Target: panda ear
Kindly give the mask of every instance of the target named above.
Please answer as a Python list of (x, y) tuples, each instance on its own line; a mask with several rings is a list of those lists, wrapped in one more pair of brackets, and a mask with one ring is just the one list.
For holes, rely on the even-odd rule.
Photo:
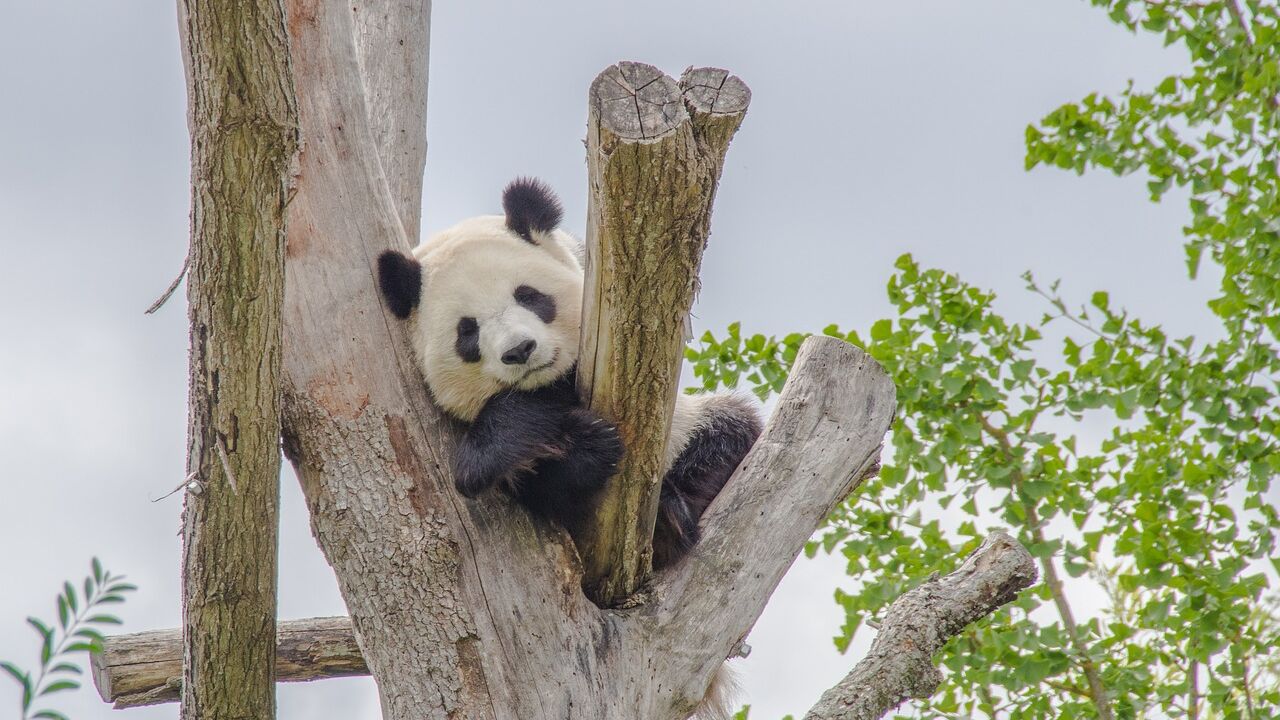
[(538, 244), (534, 237), (534, 233), (549, 233), (559, 226), (563, 212), (561, 204), (554, 192), (545, 184), (535, 178), (517, 178), (506, 187), (503, 194), (503, 204), (507, 227), (528, 242)]
[(397, 318), (406, 319), (419, 304), (422, 284), (422, 266), (416, 259), (397, 251), (389, 250), (382, 253), (378, 259), (378, 277), (380, 289), (387, 306)]

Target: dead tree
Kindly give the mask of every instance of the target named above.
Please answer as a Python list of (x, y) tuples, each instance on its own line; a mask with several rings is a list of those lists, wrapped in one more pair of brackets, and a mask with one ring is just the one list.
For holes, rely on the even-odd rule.
[[(723, 157), (750, 99), (745, 84), (725, 71), (696, 68), (677, 81), (648, 66), (624, 62), (605, 70), (590, 88), (588, 140), (591, 187), (581, 389), (585, 401), (620, 423), (630, 456), (580, 549), (559, 529), (535, 520), (500, 495), (466, 501), (454, 491), (449, 471), (454, 431), (430, 401), (401, 326), (384, 310), (375, 287), (374, 259), (385, 249), (406, 249), (416, 241), (425, 146), (426, 2), (288, 0), (289, 55), (303, 140), (295, 196), (289, 206), (284, 312), (283, 441), (306, 495), (315, 536), (338, 578), (362, 660), (378, 683), (384, 718), (682, 719), (701, 698), (714, 671), (738, 646), (814, 528), (874, 470), (895, 406), (895, 389), (881, 368), (861, 350), (834, 338), (806, 340), (765, 432), (703, 518), (703, 540), (689, 559), (655, 576), (649, 567), (658, 459), (665, 448), (681, 353), (680, 324), (697, 290), (697, 273)], [(960, 630), (956, 618), (978, 618), (1009, 599), (1035, 575), (1021, 547), (995, 538), (959, 571), (973, 582), (924, 586), (939, 620), (931, 636), (911, 629), (886, 635), (919, 649)], [(115, 638), (94, 662), (103, 696), (123, 704), (166, 700), (178, 679), (139, 678), (165, 661), (168, 638)], [(913, 689), (922, 685), (892, 669), (856, 677), (888, 678)], [(903, 697), (892, 691), (876, 694), (885, 712)], [(830, 708), (849, 696), (843, 683)]]

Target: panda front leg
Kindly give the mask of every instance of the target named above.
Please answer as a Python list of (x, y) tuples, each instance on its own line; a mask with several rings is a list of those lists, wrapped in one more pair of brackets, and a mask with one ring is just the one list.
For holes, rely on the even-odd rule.
[(669, 444), (675, 457), (664, 477), (654, 538), (654, 568), (661, 569), (677, 562), (690, 552), (700, 537), (699, 520), (754, 444), (763, 429), (757, 406), (752, 399), (735, 394), (678, 396)]
[(571, 530), (576, 529), (595, 506), (595, 501), (609, 480), (616, 472), (624, 453), (624, 447), (617, 427), (588, 409), (575, 407), (563, 415), (561, 428), (566, 450), (562, 455), (540, 461), (534, 476), (519, 486), (520, 499), (530, 510), (555, 519)]
[(518, 484), (519, 478), (532, 472), (540, 462), (564, 456), (569, 452), (569, 445), (561, 430), (567, 407), (556, 403), (551, 403), (531, 393), (507, 392), (490, 398), (463, 435), (454, 458), (454, 476), (456, 489), (465, 497), (475, 497), (499, 483)]

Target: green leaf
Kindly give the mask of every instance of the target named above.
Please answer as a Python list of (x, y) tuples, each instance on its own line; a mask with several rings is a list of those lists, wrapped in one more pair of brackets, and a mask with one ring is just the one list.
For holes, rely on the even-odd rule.
[(10, 662), (4, 661), (0, 663), (0, 669), (9, 675), (25, 689), (30, 690), (30, 680), (29, 675)]
[(26, 621), (40, 636), (42, 640), (52, 636), (54, 631), (40, 620), (34, 617), (28, 617)]
[(74, 588), (70, 582), (64, 582), (64, 596), (69, 607), (72, 613), (78, 612), (76, 593)]
[(37, 697), (43, 696), (68, 690), (78, 689), (80, 685), (78, 682), (70, 680), (58, 680), (46, 686), (38, 693)]

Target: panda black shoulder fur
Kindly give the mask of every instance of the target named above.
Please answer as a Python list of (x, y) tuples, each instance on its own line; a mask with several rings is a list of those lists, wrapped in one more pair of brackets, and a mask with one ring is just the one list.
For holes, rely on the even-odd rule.
[[(418, 362), (434, 399), (446, 412), (468, 425), (455, 456), (455, 481), (459, 492), (470, 498), (499, 485), (530, 510), (574, 530), (614, 471), (624, 451), (615, 426), (579, 404), (574, 387), (584, 278), (574, 239), (558, 227), (562, 213), (558, 198), (537, 180), (521, 179), (509, 184), (503, 195), (504, 216), (483, 216), (462, 221), (414, 248), (412, 257), (390, 250), (379, 257), (379, 283), (386, 304), (397, 317), (408, 321)], [(683, 558), (699, 539), (698, 520), (758, 437), (762, 427), (754, 401), (734, 394), (679, 395), (673, 418), (654, 540), (654, 564), (659, 570)]]

